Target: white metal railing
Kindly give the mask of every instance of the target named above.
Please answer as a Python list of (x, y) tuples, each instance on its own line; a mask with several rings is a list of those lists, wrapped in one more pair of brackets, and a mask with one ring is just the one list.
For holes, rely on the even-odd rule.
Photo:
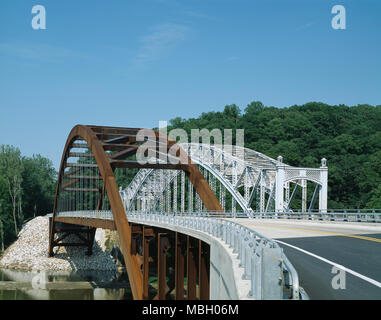
[(105, 220), (113, 220), (113, 214), (111, 210), (106, 210), (100, 211), (92, 210), (86, 211), (88, 210), (83, 210), (81, 211), (73, 211), (57, 212), (56, 215), (58, 217), (63, 217), (84, 218), (89, 218)]
[(371, 210), (360, 210), (350, 209), (346, 210), (342, 210), (322, 212), (270, 212), (254, 213), (253, 218), (266, 219), (287, 219), (310, 220), (339, 221), (342, 222), (360, 222), (381, 223), (381, 210), (369, 209)]
[[(252, 217), (254, 219), (287, 219), (310, 220), (341, 221), (346, 222), (366, 222), (381, 223), (381, 210), (377, 209), (365, 209), (361, 210), (353, 209), (345, 209), (341, 210), (324, 212), (315, 211), (307, 212), (253, 212)], [(178, 212), (171, 213), (168, 215), (185, 216), (208, 217), (242, 218), (248, 218), (246, 212), (220, 212), (207, 211), (203, 212), (186, 212), (182, 213)], [(140, 213), (143, 211), (131, 211), (131, 213)], [(156, 214), (156, 212), (151, 212), (149, 213)]]
[[(300, 299), (298, 274), (293, 266), (277, 243), (273, 240), (263, 236), (251, 229), (238, 223), (222, 218), (215, 218), (203, 216), (189, 215), (185, 216), (177, 215), (142, 213), (131, 212), (126, 215), (135, 222), (156, 223), (187, 228), (204, 232), (223, 241), (236, 253), (244, 272), (243, 279), (251, 281), (251, 287), (249, 298), (258, 299), (270, 299), (274, 297), (274, 291), (271, 287), (278, 286), (281, 279), (281, 287), (283, 298)], [(275, 253), (274, 259), (268, 260), (264, 260), (265, 252), (271, 254)], [(275, 269), (268, 266), (271, 263), (275, 264)]]
[[(310, 220), (342, 221), (345, 222), (366, 222), (381, 223), (381, 209), (342, 209), (334, 211), (320, 212), (316, 211), (308, 212), (254, 212), (253, 217), (255, 219), (287, 219)], [(168, 214), (170, 215), (181, 216), (210, 217), (241, 218), (247, 218), (247, 214), (243, 212), (215, 212), (209, 211), (207, 212), (188, 212), (182, 213), (178, 212)], [(57, 216), (83, 217), (109, 220), (113, 220), (113, 216), (111, 211), (88, 211), (57, 212)], [(131, 211), (131, 213), (143, 213), (140, 211)], [(155, 214), (155, 212), (151, 212), (148, 214)]]

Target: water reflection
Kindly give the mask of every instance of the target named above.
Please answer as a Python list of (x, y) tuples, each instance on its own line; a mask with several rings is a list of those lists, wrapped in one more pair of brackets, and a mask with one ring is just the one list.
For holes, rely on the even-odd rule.
[(127, 300), (132, 299), (132, 294), (128, 282), (128, 277), (126, 272), (102, 271), (87, 271), (65, 272), (61, 271), (53, 272), (52, 271), (44, 273), (44, 281), (49, 284), (54, 284), (54, 289), (42, 289), (32, 284), (36, 276), (41, 276), (39, 273), (31, 271), (17, 271), (5, 269), (0, 269), (0, 279), (1, 283), (0, 290), (0, 300), (97, 300)]

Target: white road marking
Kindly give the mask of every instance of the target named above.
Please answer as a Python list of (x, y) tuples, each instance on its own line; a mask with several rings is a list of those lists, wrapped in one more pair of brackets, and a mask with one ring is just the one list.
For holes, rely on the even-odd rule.
[(300, 248), (278, 240), (274, 240), (279, 243), (290, 247), (294, 249), (316, 258), (338, 268), (366, 281), (380, 288), (381, 288), (381, 283), (375, 280), (358, 273), (341, 265), (331, 261), (327, 259)]

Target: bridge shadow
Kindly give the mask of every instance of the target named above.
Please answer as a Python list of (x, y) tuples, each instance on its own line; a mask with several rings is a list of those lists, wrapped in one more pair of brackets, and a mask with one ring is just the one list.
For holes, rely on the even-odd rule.
[[(117, 267), (118, 256), (112, 255), (112, 253), (115, 249), (111, 252), (107, 250), (102, 249), (96, 241), (94, 241), (92, 255), (88, 256), (87, 253), (87, 248), (81, 247), (63, 247), (55, 254), (55, 258), (66, 260), (70, 265), (72, 270), (69, 280), (66, 276), (66, 281), (86, 281), (95, 289), (101, 288), (106, 290), (106, 294), (119, 297), (116, 299), (132, 299), (132, 293), (126, 269)], [(69, 241), (75, 241), (75, 235), (67, 237)]]
[[(118, 267), (115, 260), (109, 251), (101, 248), (97, 241), (94, 241), (91, 256), (87, 255), (87, 247), (67, 246), (63, 246), (58, 248), (54, 255), (54, 258), (65, 260), (69, 263), (72, 273), (76, 275), (72, 280), (92, 281), (95, 283), (103, 283), (112, 281), (117, 278), (118, 272)], [(78, 238), (74, 235), (69, 235), (65, 240), (69, 242), (78, 242)]]

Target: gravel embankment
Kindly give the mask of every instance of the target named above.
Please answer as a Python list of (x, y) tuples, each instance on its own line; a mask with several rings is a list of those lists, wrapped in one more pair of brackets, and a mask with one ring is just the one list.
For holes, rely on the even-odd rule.
[(21, 270), (40, 270), (63, 271), (90, 270), (103, 270), (114, 271), (118, 269), (113, 261), (110, 253), (104, 249), (104, 240), (103, 229), (97, 229), (93, 250), (92, 256), (86, 256), (87, 248), (81, 247), (65, 247), (55, 248), (56, 252), (54, 257), (48, 257), (48, 244), (49, 240), (48, 225), (48, 217), (38, 217), (28, 222), (20, 232), (18, 240), (13, 243), (4, 253), (0, 260), (0, 267)]

